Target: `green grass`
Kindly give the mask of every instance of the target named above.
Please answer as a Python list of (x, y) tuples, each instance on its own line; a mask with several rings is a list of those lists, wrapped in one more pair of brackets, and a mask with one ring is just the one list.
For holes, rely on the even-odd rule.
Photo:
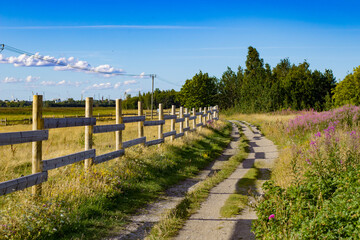
[(237, 184), (237, 191), (229, 196), (224, 205), (220, 210), (220, 215), (223, 217), (228, 218), (232, 217), (241, 213), (241, 212), (245, 207), (248, 203), (248, 194), (249, 196), (248, 190), (251, 189), (255, 189), (255, 182), (257, 179), (259, 175), (259, 171), (257, 168), (253, 167), (254, 168), (250, 168), (243, 178), (240, 179)]
[[(0, 212), (0, 239), (97, 239), (114, 234), (127, 222), (128, 217), (140, 208), (157, 199), (166, 189), (182, 180), (193, 176), (212, 161), (219, 156), (230, 140), (231, 127), (227, 125), (222, 129), (205, 130), (202, 132), (211, 132), (191, 140), (178, 140), (173, 143), (148, 148), (136, 147), (120, 160), (114, 160), (107, 163), (94, 166), (93, 171), (84, 174), (81, 164), (63, 168), (63, 189), (59, 188), (57, 181), (50, 181), (43, 186), (54, 191), (46, 190), (47, 195), (38, 201), (19, 201), (19, 199), (31, 199), (27, 192), (19, 192), (5, 196)], [(23, 165), (16, 171), (23, 171)], [(57, 195), (53, 195), (55, 191)]]
[(223, 165), (221, 170), (210, 177), (201, 182), (197, 188), (190, 193), (186, 194), (185, 198), (181, 202), (174, 210), (170, 211), (164, 219), (154, 226), (151, 231), (147, 239), (168, 239), (176, 235), (183, 225), (188, 218), (200, 208), (200, 204), (205, 201), (209, 194), (209, 191), (218, 184), (230, 176), (235, 170), (240, 163), (246, 158), (247, 154), (248, 142), (245, 136), (241, 133), (239, 148), (239, 153), (231, 158)]
[[(136, 210), (154, 200), (168, 187), (180, 181), (192, 176), (207, 165), (211, 161), (220, 154), (221, 150), (226, 146), (229, 140), (229, 127), (225, 127), (224, 132), (215, 131), (212, 135), (208, 136), (189, 145), (181, 148), (173, 145), (168, 146), (164, 157), (156, 157), (150, 162), (146, 163), (143, 170), (146, 176), (140, 176), (129, 181), (123, 188), (121, 193), (105, 199), (99, 199), (93, 203), (92, 201), (85, 205), (80, 211), (84, 217), (83, 226), (87, 229), (84, 234), (82, 230), (81, 235), (85, 235), (86, 239), (98, 239), (99, 234), (107, 232), (120, 224), (124, 224), (124, 215), (133, 214)], [(122, 221), (112, 220), (117, 215)], [(204, 157), (205, 154), (212, 157)], [(65, 235), (64, 239), (68, 238)]]

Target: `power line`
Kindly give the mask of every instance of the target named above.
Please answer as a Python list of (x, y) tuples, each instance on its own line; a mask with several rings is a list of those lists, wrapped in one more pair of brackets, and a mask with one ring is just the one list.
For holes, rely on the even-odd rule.
[(177, 84), (163, 78), (158, 76), (157, 74), (156, 77), (156, 78), (161, 81), (164, 82), (165, 82), (172, 85), (180, 87), (182, 87), (182, 85)]
[(20, 54), (24, 54), (28, 56), (52, 63), (56, 65), (73, 68), (74, 69), (103, 74), (110, 75), (126, 76), (141, 77), (150, 77), (153, 75), (151, 74), (136, 74), (118, 73), (114, 73), (103, 71), (97, 70), (93, 68), (81, 67), (73, 65), (60, 62), (56, 59), (49, 59), (34, 53), (27, 52), (11, 46), (3, 44), (1, 44), (0, 47), (0, 53), (4, 50), (6, 50)]

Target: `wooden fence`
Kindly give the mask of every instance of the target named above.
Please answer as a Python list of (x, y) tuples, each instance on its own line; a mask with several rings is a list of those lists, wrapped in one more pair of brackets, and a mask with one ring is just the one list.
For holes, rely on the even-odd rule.
[[(177, 138), (184, 136), (187, 132), (196, 130), (196, 128), (204, 126), (210, 121), (214, 121), (218, 120), (218, 107), (200, 108), (198, 113), (193, 107), (191, 113), (188, 109), (181, 107), (178, 116), (175, 111), (175, 106), (173, 105), (171, 110), (171, 114), (165, 115), (162, 104), (159, 104), (158, 115), (158, 120), (147, 121), (143, 111), (142, 102), (138, 102), (138, 116), (123, 117), (121, 103), (121, 99), (117, 99), (115, 110), (116, 124), (108, 125), (96, 125), (96, 119), (93, 115), (93, 98), (86, 98), (85, 117), (71, 118), (42, 118), (42, 105), (43, 107), (42, 95), (33, 95), (33, 102), (32, 131), (0, 133), (0, 146), (32, 142), (32, 174), (30, 175), (0, 183), (0, 196), (27, 188), (32, 186), (32, 193), (35, 197), (41, 195), (41, 184), (48, 180), (48, 171), (54, 169), (82, 161), (84, 161), (85, 170), (88, 170), (92, 165), (102, 163), (120, 157), (125, 154), (125, 149), (140, 144), (144, 146), (148, 146), (160, 144), (164, 142), (165, 138), (170, 137), (171, 142)], [(42, 160), (42, 142), (48, 140), (49, 133), (49, 129), (60, 128), (74, 127), (77, 126), (85, 126), (85, 147), (84, 151), (64, 156), (46, 160)], [(116, 133), (116, 151), (100, 155), (96, 155), (96, 149), (92, 149), (92, 134), (114, 132)], [(123, 142), (122, 139), (122, 132), (125, 128), (125, 123), (138, 122), (138, 138)], [(158, 139), (147, 141), (144, 135), (144, 126), (158, 126)], [(163, 132), (163, 126), (166, 120), (171, 120), (171, 128), (170, 132)], [(175, 123), (180, 123), (179, 132), (175, 132)], [(192, 129), (190, 126), (190, 121), (192, 121)]]
[[(27, 125), (32, 124), (32, 119), (30, 116), (29, 118), (17, 119), (10, 119), (6, 118), (0, 119), (0, 125), (4, 126), (13, 125), (19, 125), (17, 124)], [(96, 121), (105, 121), (117, 119), (115, 118), (115, 114), (102, 114), (102, 115), (99, 113), (93, 116), (94, 117), (98, 120)], [(64, 115), (61, 117), (66, 118), (78, 118), (85, 117), (85, 115)], [(125, 116), (133, 116), (137, 114), (135, 113), (128, 113), (124, 114), (121, 115)], [(145, 111), (145, 116), (150, 116), (151, 114), (151, 112), (146, 113)], [(154, 113), (153, 115), (158, 117), (158, 113)], [(51, 118), (55, 118), (54, 114)]]

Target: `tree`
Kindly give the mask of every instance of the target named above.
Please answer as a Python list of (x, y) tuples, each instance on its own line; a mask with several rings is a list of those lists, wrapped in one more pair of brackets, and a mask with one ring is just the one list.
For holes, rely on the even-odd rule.
[(348, 104), (360, 105), (360, 66), (356, 67), (358, 68), (354, 68), (353, 73), (348, 74), (341, 82), (337, 84), (337, 85), (333, 91), (334, 95), (333, 94), (334, 104), (337, 106)]
[(192, 79), (188, 79), (182, 87), (180, 91), (180, 101), (183, 106), (187, 108), (196, 108), (218, 104), (216, 100), (217, 94), (217, 79), (214, 77), (209, 77), (208, 73), (204, 73), (203, 74), (201, 70), (199, 73), (195, 75)]
[(258, 51), (254, 48), (250, 46), (248, 49), (248, 53), (246, 61), (246, 67), (244, 76), (244, 80), (242, 86), (240, 95), (240, 105), (242, 109), (248, 112), (264, 111), (265, 107), (267, 103), (268, 99), (263, 98), (265, 92), (264, 90), (266, 75), (263, 61), (260, 57)]
[[(238, 102), (240, 93), (241, 83), (242, 78), (238, 77), (237, 74), (228, 67), (227, 69), (228, 70), (223, 73), (222, 77), (219, 82), (218, 88), (219, 94), (218, 96), (219, 100), (219, 104), (221, 108), (226, 109), (233, 107)], [(239, 70), (242, 75), (241, 67)]]

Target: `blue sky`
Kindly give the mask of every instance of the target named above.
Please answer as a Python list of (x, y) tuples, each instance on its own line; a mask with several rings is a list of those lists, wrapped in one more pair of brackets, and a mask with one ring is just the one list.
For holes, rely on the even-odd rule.
[[(360, 64), (360, 20), (359, 15), (360, 3), (355, 1), (157, 1), (13, 1), (2, 0), (0, 11), (0, 43), (45, 56), (61, 59), (68, 63), (88, 66), (94, 69), (101, 65), (101, 69), (121, 71), (131, 74), (157, 74), (154, 87), (179, 90), (182, 84), (200, 70), (220, 78), (227, 66), (235, 70), (240, 65), (244, 68), (248, 45), (257, 48), (262, 58), (273, 67), (283, 58), (289, 58), (292, 63), (298, 64), (306, 59), (310, 64), (311, 69), (325, 70), (332, 69), (338, 81), (343, 79), (352, 69)], [(151, 91), (151, 80), (146, 77), (118, 76), (107, 76), (81, 71), (73, 71), (66, 69), (56, 69), (52, 66), (25, 67), (18, 54), (5, 49), (0, 60), (0, 99), (29, 99), (33, 93), (45, 93), (45, 99), (59, 98), (64, 99), (71, 97), (77, 99), (88, 96), (122, 98), (125, 92), (136, 95), (138, 91)], [(8, 63), (18, 61), (18, 67)]]

